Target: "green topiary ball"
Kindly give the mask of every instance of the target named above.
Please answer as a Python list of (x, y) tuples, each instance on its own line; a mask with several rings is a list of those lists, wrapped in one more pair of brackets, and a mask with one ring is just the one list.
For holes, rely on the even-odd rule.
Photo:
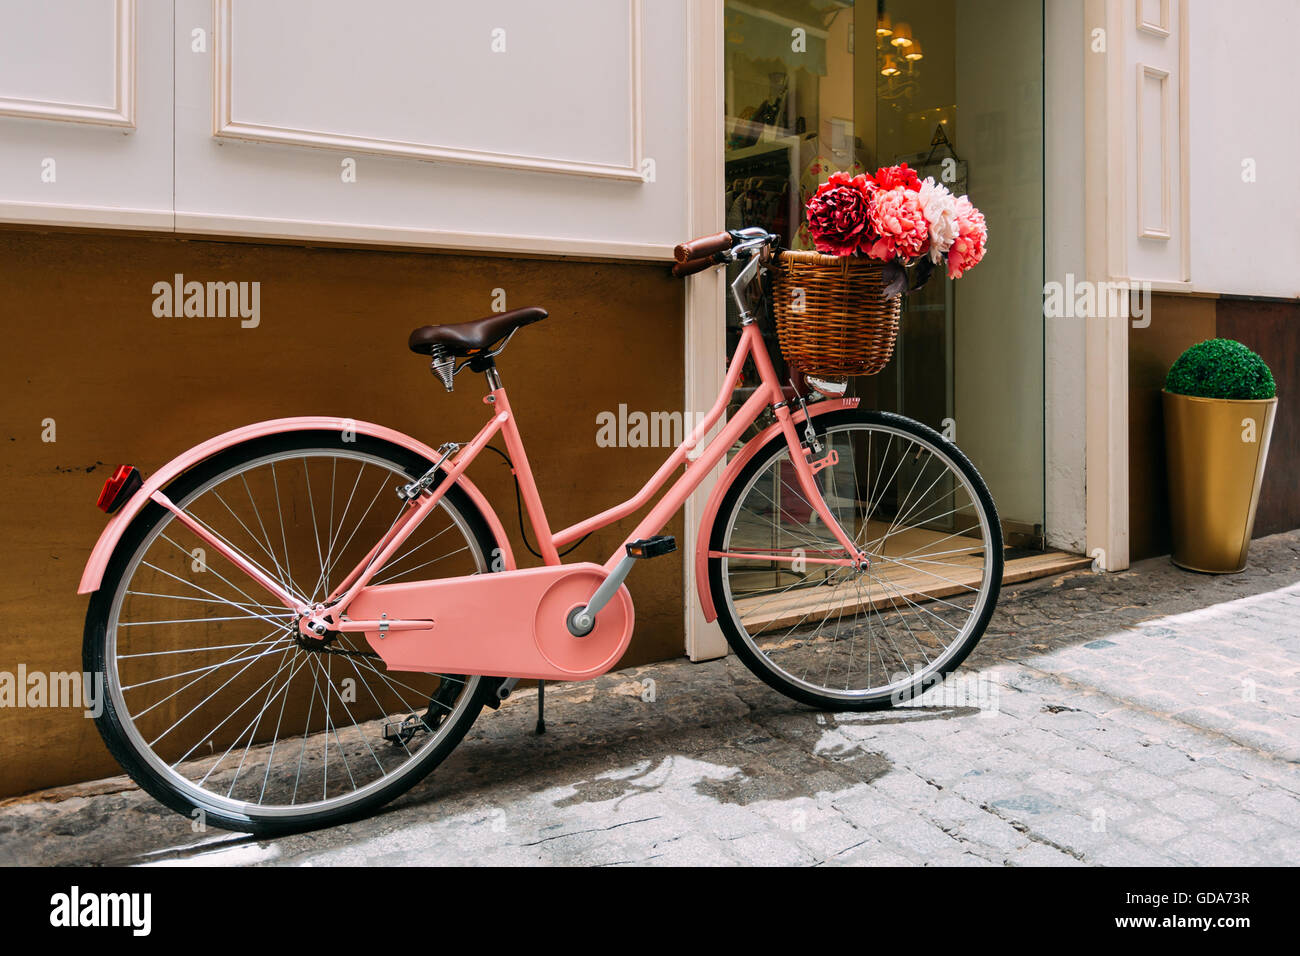
[(1220, 399), (1251, 400), (1274, 398), (1276, 394), (1275, 382), (1268, 366), (1259, 355), (1241, 343), (1231, 339), (1217, 338), (1203, 341), (1189, 348), (1175, 361), (1166, 378), (1165, 389), (1174, 394)]

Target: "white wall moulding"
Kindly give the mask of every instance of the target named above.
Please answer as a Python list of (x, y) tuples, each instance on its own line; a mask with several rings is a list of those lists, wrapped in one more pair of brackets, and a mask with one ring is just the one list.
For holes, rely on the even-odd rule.
[(115, 229), (126, 229), (156, 231), (172, 231), (174, 218), (170, 210), (142, 209), (102, 206), (71, 205), (0, 200), (0, 222), (22, 225), (55, 225), (66, 228)]
[(665, 244), (565, 238), (540, 235), (480, 233), (317, 220), (298, 220), (204, 213), (178, 212), (166, 222), (179, 233), (225, 237), (244, 236), (267, 240), (298, 240), (310, 242), (423, 248), (508, 255), (553, 256), (593, 259), (605, 258), (649, 262), (668, 262), (673, 260), (672, 246)]
[(1170, 164), (1170, 135), (1169, 72), (1139, 62), (1137, 69), (1136, 105), (1137, 123), (1137, 230), (1139, 238), (1165, 240), (1171, 239), (1171, 176), (1175, 171)]
[(1158, 37), (1166, 37), (1170, 35), (1170, 0), (1136, 0), (1136, 19), (1138, 29)]
[(43, 0), (39, 3), (0, 0), (0, 92), (0, 116), (133, 128), (136, 124), (136, 41), (135, 30), (136, 0)]
[(0, 200), (0, 222), (23, 225), (56, 225), (68, 228), (108, 228), (170, 232), (215, 238), (248, 237), (262, 240), (481, 252), (496, 254), (651, 262), (672, 262), (673, 247), (665, 244), (561, 239), (552, 237), (505, 234), (447, 232), (433, 229), (412, 229), (339, 222), (305, 221), (188, 213), (174, 214), (170, 211), (98, 206), (81, 206)]
[[(430, 4), (415, 0), (389, 0), (381, 16), (362, 16), (352, 0), (316, 0), (312, 3), (254, 3), (249, 0), (213, 0), (215, 24), (213, 59), (213, 135), (222, 138), (643, 183), (643, 0), (569, 0), (561, 5), (517, 4), (504, 10), (480, 4)], [(584, 62), (583, 71), (561, 69), (572, 60)], [(601, 116), (597, 127), (583, 118)]]

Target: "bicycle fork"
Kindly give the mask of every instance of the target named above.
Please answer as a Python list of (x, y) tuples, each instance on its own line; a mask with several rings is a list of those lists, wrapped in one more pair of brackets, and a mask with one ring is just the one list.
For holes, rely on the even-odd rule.
[(869, 558), (842, 526), (827, 504), (815, 480), (815, 473), (839, 463), (839, 452), (833, 448), (825, 449), (818, 437), (802, 396), (796, 396), (804, 416), (804, 425), (801, 436), (785, 402), (776, 409), (776, 416), (786, 438), (799, 487), (807, 503), (848, 554), (846, 559), (831, 559), (829, 563), (838, 564), (862, 572), (870, 567)]

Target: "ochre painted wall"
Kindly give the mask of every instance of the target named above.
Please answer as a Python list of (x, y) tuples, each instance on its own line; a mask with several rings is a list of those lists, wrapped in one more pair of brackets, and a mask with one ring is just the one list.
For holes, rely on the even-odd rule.
[(1129, 465), (1130, 556), (1133, 561), (1170, 552), (1170, 540), (1161, 391), (1168, 368), (1187, 347), (1215, 335), (1215, 300), (1211, 298), (1155, 294), (1150, 309), (1150, 323), (1144, 328), (1131, 328), (1129, 339)]
[[(535, 260), (0, 229), (0, 301), (7, 375), (0, 399), (3, 412), (2, 621), (1, 671), (79, 671), (86, 598), (75, 594), (81, 569), (105, 522), (93, 503), (109, 468), (126, 460), (148, 473), (191, 446), (232, 427), (281, 416), (330, 415), (379, 422), (436, 445), (471, 437), (485, 419), (482, 378), (467, 370), (447, 396), (422, 359), (406, 350), (406, 336), (417, 325), (463, 321), (491, 313), (495, 289), (504, 290), (507, 308), (540, 304), (551, 318), (520, 331), (499, 362), (554, 529), (559, 529), (630, 496), (667, 455), (667, 449), (598, 448), (596, 414), (626, 404), (630, 410), (681, 411), (683, 391), (683, 287), (661, 265)], [(2, 709), (0, 713), (0, 796), (119, 772), (90, 721), (71, 709)], [(683, 649), (681, 553), (640, 565), (628, 583), (636, 604), (637, 628), (625, 665), (679, 656)], [(188, 280), (260, 281), (260, 325), (242, 329), (238, 318), (158, 318), (153, 313), (153, 283), (170, 281), (179, 272)], [(496, 506), (522, 564), (536, 563), (519, 540), (512, 481), (499, 458), (485, 454), (469, 473)], [(629, 519), (590, 537), (572, 559), (605, 561), (634, 523)], [(54, 419), (55, 442), (42, 441), (44, 420)], [(680, 517), (664, 531), (681, 536)]]

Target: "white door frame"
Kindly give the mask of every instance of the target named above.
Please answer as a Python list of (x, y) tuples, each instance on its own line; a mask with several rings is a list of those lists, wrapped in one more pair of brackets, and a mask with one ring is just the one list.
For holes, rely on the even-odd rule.
[[(688, 134), (688, 218), (690, 237), (716, 233), (724, 228), (724, 124), (723, 53), (724, 47), (723, 0), (693, 0), (687, 4)], [(711, 407), (724, 383), (726, 362), (724, 280), (720, 270), (706, 270), (685, 280), (687, 284), (684, 345), (685, 363), (684, 403), (688, 422), (697, 420), (695, 414)], [(687, 501), (684, 517), (683, 575), (685, 650), (690, 660), (699, 661), (725, 656), (728, 647), (717, 623), (706, 622), (700, 609), (693, 560), (699, 516), (722, 470), (720, 464)]]
[[(1124, 272), (1125, 172), (1125, 91), (1121, 69), (1124, 43), (1123, 15), (1116, 0), (1086, 0), (1084, 42), (1091, 45), (1084, 62), (1085, 240), (1086, 279), (1101, 284)], [(1124, 570), (1129, 564), (1128, 467), (1128, 318), (1122, 316), (1085, 318), (1085, 402), (1086, 426), (1085, 477), (1086, 548), (1099, 567), (1109, 571)], [(1104, 30), (1104, 51), (1092, 50), (1095, 29)]]

